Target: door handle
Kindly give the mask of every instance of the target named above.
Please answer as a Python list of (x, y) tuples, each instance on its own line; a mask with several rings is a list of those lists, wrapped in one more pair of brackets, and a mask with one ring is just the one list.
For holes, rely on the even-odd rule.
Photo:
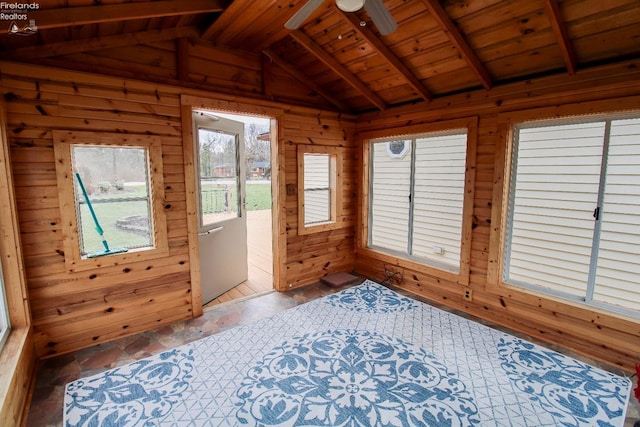
[(214, 228), (202, 233), (200, 233), (197, 235), (201, 237), (216, 233), (222, 230), (223, 228), (223, 226), (219, 226), (221, 227)]

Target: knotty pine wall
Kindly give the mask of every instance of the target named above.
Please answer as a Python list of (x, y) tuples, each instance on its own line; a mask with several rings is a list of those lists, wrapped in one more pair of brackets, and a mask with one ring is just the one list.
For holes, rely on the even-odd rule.
[[(22, 64), (0, 63), (0, 82), (7, 112), (7, 134), (15, 183), (20, 233), (23, 249), (36, 352), (39, 357), (56, 355), (137, 333), (193, 316), (201, 311), (192, 301), (192, 294), (201, 295), (192, 288), (193, 258), (189, 245), (181, 114), (181, 94), (216, 99), (214, 94), (177, 87)], [(148, 261), (75, 273), (65, 271), (61, 220), (55, 169), (52, 133), (55, 129), (85, 131), (150, 134), (161, 138), (165, 189), (164, 201), (169, 241), (169, 256)], [(295, 148), (297, 144), (344, 146), (347, 151), (345, 170), (356, 170), (353, 162), (355, 119), (328, 112), (253, 100), (253, 105), (268, 104), (271, 109), (280, 111), (277, 148), (278, 165), (273, 177), (281, 190), (280, 202), (273, 207), (277, 221), (274, 236), (280, 249), (276, 264), (277, 289), (284, 290), (312, 282), (331, 272), (352, 268), (354, 260), (353, 218), (356, 204), (346, 202), (345, 229), (297, 237), (297, 194), (285, 195), (287, 183), (296, 183), (297, 171)], [(357, 175), (347, 173), (344, 189), (353, 201)], [(227, 97), (223, 104), (239, 112), (242, 105), (238, 98)]]
[[(287, 115), (282, 119), (281, 128), (284, 136), (283, 140), (285, 172), (285, 191), (286, 229), (287, 237), (286, 246), (287, 274), (286, 288), (293, 288), (314, 282), (326, 274), (343, 271), (353, 271), (355, 248), (355, 228), (357, 177), (358, 167), (355, 144), (355, 122), (338, 118), (329, 119), (318, 116), (299, 116)], [(338, 229), (308, 234), (298, 235), (298, 192), (290, 190), (298, 188), (298, 175), (287, 171), (297, 171), (297, 149), (300, 144), (318, 146), (341, 147), (343, 155), (343, 169), (341, 173), (343, 181), (342, 194), (337, 196), (343, 199), (342, 214), (338, 213), (338, 220), (343, 226)]]
[[(571, 76), (562, 75), (494, 88), (490, 92), (481, 91), (434, 100), (423, 108), (407, 107), (359, 117), (359, 131), (368, 132), (474, 116), (478, 117), (479, 126), (476, 154), (473, 214), (473, 229), (471, 235), (471, 260), (469, 285), (448, 281), (413, 267), (401, 259), (388, 257), (365, 248), (366, 236), (358, 235), (355, 270), (371, 277), (380, 277), (384, 267), (402, 272), (403, 279), (400, 287), (429, 299), (464, 311), (632, 371), (635, 363), (640, 362), (640, 320), (610, 315), (603, 311), (585, 309), (558, 299), (547, 298), (498, 284), (499, 273), (497, 269), (502, 221), (504, 168), (506, 143), (511, 123), (524, 119), (547, 118), (629, 109), (640, 109), (640, 60), (581, 72)], [(463, 292), (469, 288), (472, 292), (472, 302), (463, 299)], [(364, 227), (359, 213), (357, 231)]]
[[(192, 315), (189, 294), (190, 267), (180, 123), (180, 95), (189, 89), (17, 64), (0, 63), (1, 83), (6, 106), (21, 233), (38, 356), (57, 354), (134, 333)], [(400, 259), (394, 264), (404, 274), (403, 288), (431, 299), (629, 369), (640, 356), (640, 327), (637, 321), (583, 309), (565, 303), (494, 285), (491, 280), (496, 247), (494, 227), (500, 227), (501, 189), (505, 171), (501, 169), (505, 137), (512, 116), (537, 114), (546, 117), (640, 107), (640, 62), (632, 62), (516, 84), (434, 100), (422, 108), (409, 106), (359, 117), (358, 128), (365, 132), (477, 115), (479, 122), (471, 246), (472, 250), (469, 289), (473, 290), (473, 302), (462, 300), (464, 285), (443, 281), (422, 272), (408, 270)], [(101, 270), (97, 275), (64, 273), (60, 239), (59, 214), (51, 138), (51, 129), (64, 129), (151, 133), (163, 137), (164, 165), (168, 226), (171, 250), (169, 257), (156, 261), (150, 270), (145, 262), (126, 273), (116, 268)], [(254, 99), (253, 104), (280, 108), (274, 179), (278, 180), (279, 203), (274, 207), (276, 247), (277, 289), (282, 290), (312, 282), (330, 272), (351, 269), (378, 278), (386, 260), (363, 248), (356, 181), (360, 181), (360, 154), (353, 143), (354, 118)], [(302, 236), (297, 235), (297, 194), (286, 189), (297, 188), (296, 147), (300, 144), (314, 144), (345, 147), (344, 221), (355, 223), (342, 229)], [(200, 91), (197, 96), (214, 96)], [(117, 295), (118, 306), (110, 297)]]
[[(138, 84), (116, 79), (67, 73), (49, 69), (1, 64), (2, 88), (6, 102), (8, 135), (31, 311), (36, 351), (39, 357), (63, 353), (145, 330), (192, 316), (190, 274), (185, 223), (185, 203), (179, 95), (148, 84)], [(71, 273), (65, 269), (61, 218), (55, 169), (52, 130), (67, 130), (156, 135), (161, 138), (164, 176), (164, 201), (169, 247), (169, 256), (148, 261)]]
[(0, 415), (0, 419), (7, 425), (21, 425), (25, 414), (24, 407), (29, 395), (36, 364), (36, 356), (34, 350), (30, 311), (28, 301), (22, 251), (20, 242), (15, 198), (14, 183), (9, 160), (9, 149), (6, 138), (5, 113), (4, 103), (0, 99), (0, 255), (2, 267), (3, 282), (11, 330), (0, 353)]
[(324, 109), (333, 109), (329, 103), (302, 84), (263, 55), (223, 48), (201, 41), (192, 41), (186, 37), (176, 40), (159, 41), (101, 49), (73, 53), (64, 52), (55, 56), (50, 51), (45, 58), (38, 58), (44, 53), (35, 49), (30, 58), (24, 59), (35, 64), (46, 65), (58, 68), (136, 79), (143, 75), (146, 81), (173, 85), (222, 93)]

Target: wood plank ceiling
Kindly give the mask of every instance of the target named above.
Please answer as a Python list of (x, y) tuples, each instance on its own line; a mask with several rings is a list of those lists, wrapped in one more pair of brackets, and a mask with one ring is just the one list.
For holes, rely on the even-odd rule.
[[(640, 56), (640, 0), (385, 0), (384, 4), (398, 23), (398, 29), (387, 36), (381, 36), (364, 10), (348, 13), (340, 11), (333, 0), (326, 0), (298, 30), (286, 30), (283, 25), (307, 0), (40, 0), (39, 9), (28, 13), (38, 27), (36, 34), (21, 37), (4, 30), (0, 36), (0, 59), (35, 62), (39, 59), (131, 45), (188, 39), (254, 55), (265, 55), (264, 59), (287, 72), (338, 110), (357, 114), (411, 103), (424, 102), (450, 94), (479, 89), (488, 91), (497, 85), (547, 74), (568, 73), (601, 64), (622, 61)], [(180, 62), (185, 50), (178, 47), (175, 52)]]

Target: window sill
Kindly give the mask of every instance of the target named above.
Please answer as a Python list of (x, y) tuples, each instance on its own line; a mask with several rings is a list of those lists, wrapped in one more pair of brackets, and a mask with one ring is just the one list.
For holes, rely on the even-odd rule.
[(91, 258), (83, 258), (77, 261), (69, 260), (65, 260), (68, 272), (75, 272), (86, 271), (105, 267), (128, 264), (136, 262), (150, 260), (167, 256), (169, 252), (168, 248), (143, 249), (133, 250), (123, 253), (99, 256)]
[(30, 328), (24, 327), (12, 330), (0, 354), (0, 365), (2, 369), (0, 373), (0, 418), (10, 425), (19, 425), (27, 402), (28, 390), (34, 374), (35, 356)]
[(349, 226), (350, 224), (343, 222), (323, 222), (321, 223), (317, 223), (299, 228), (298, 231), (298, 235), (305, 235), (334, 230), (344, 228)]
[(363, 247), (357, 249), (357, 253), (381, 260), (386, 263), (408, 269), (423, 273), (436, 278), (457, 283), (461, 285), (468, 286), (469, 281), (469, 277), (456, 272), (440, 268), (405, 257), (391, 254), (380, 250), (369, 248), (361, 248)]

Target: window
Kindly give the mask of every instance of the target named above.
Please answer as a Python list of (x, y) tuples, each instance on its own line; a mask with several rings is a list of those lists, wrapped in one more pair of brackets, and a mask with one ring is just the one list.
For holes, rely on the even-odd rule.
[[(92, 257), (98, 254), (141, 248), (148, 248), (153, 246), (152, 236), (151, 203), (148, 174), (148, 157), (146, 148), (78, 145), (72, 145), (72, 167), (74, 171), (76, 186), (74, 190), (76, 215), (78, 225), (80, 253), (83, 258)], [(101, 239), (98, 227), (105, 231), (105, 241)]]
[(159, 139), (146, 136), (125, 136), (79, 132), (54, 132), (58, 182), (61, 193), (61, 214), (63, 218), (65, 237), (65, 259), (68, 269), (72, 271), (151, 258), (167, 252), (166, 230), (163, 207), (161, 202), (162, 182), (160, 144)]
[(339, 217), (341, 209), (342, 165), (342, 153), (337, 147), (299, 146), (298, 151), (298, 184), (299, 234), (328, 230), (340, 227)]
[(5, 343), (10, 331), (10, 321), (8, 315), (8, 311), (5, 293), (4, 287), (5, 287), (3, 274), (1, 264), (0, 267), (0, 350), (2, 349)]
[(314, 154), (304, 153), (304, 209), (305, 215), (304, 222), (305, 226), (333, 221), (335, 221), (335, 214), (332, 208), (332, 195), (330, 182), (334, 175), (332, 171), (335, 167), (332, 163), (333, 158), (327, 154)]
[(611, 117), (522, 124), (514, 128), (514, 136), (505, 257), (503, 269), (503, 282), (531, 289), (638, 316), (640, 312), (640, 264), (637, 258), (640, 245), (640, 118)]
[(467, 129), (461, 129), (393, 139), (379, 139), (370, 141), (369, 214), (368, 247), (404, 256), (432, 266), (454, 272), (460, 272), (462, 245), (463, 211), (465, 196), (467, 149)]

